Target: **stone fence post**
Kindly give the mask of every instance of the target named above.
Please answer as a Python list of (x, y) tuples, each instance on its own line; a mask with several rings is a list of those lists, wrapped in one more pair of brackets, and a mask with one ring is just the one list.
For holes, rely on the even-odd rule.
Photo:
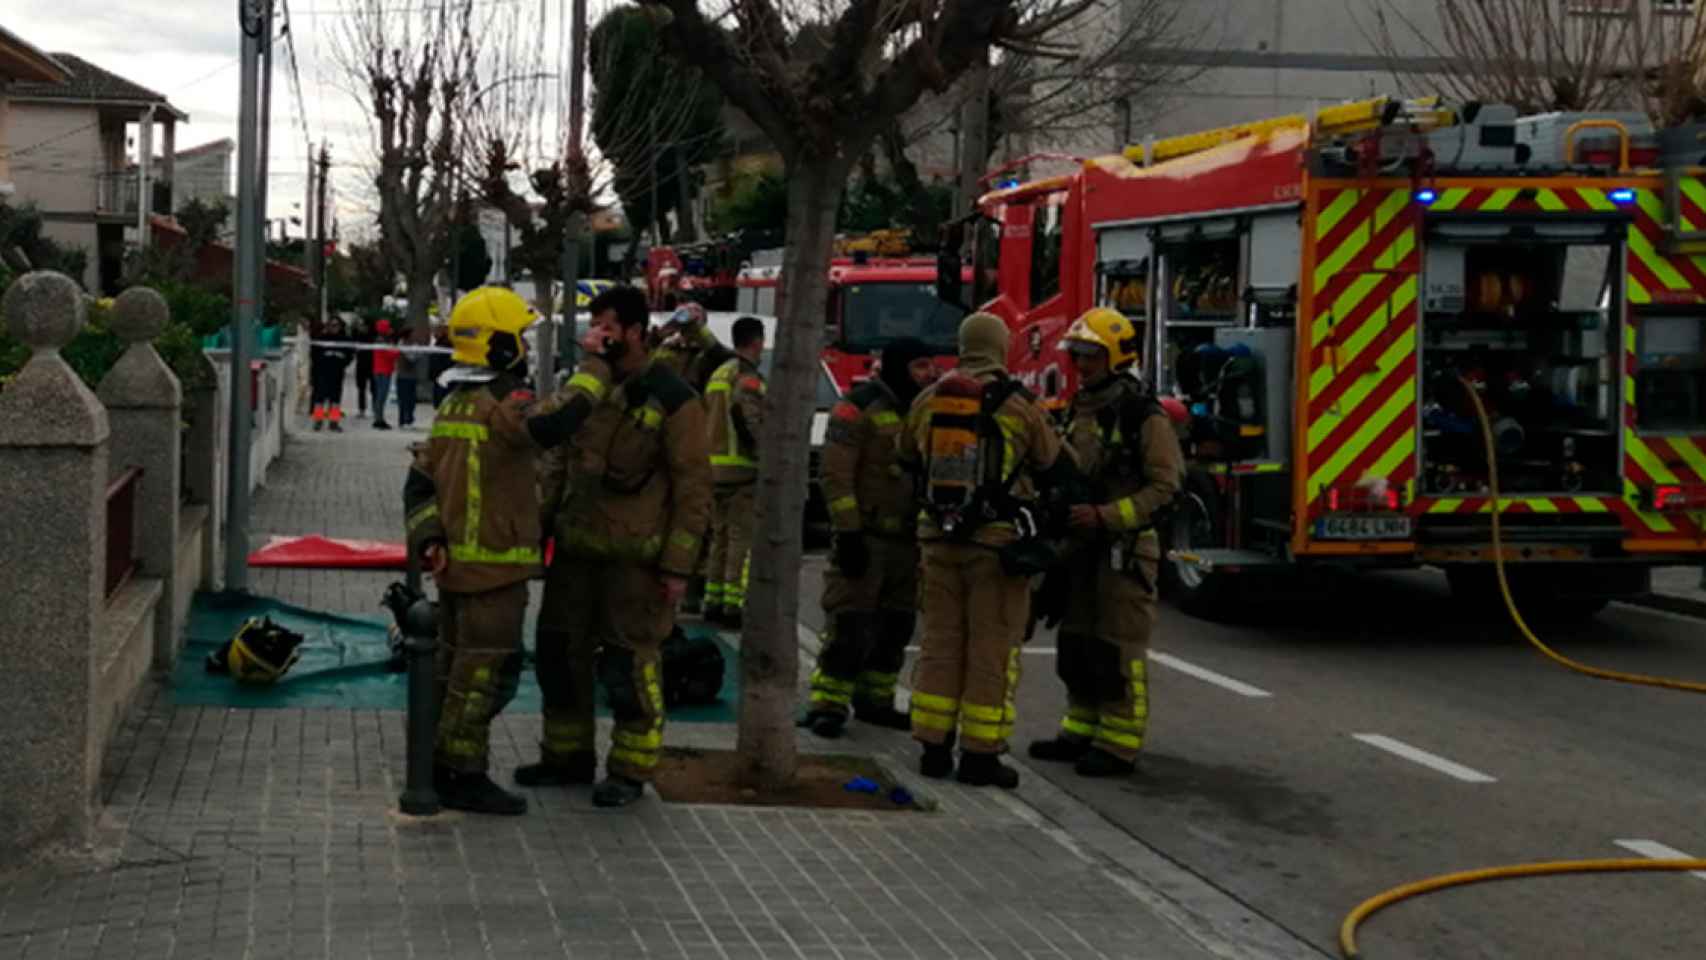
[(145, 521), (139, 524), (138, 574), (162, 580), (164, 600), (156, 605), (153, 660), (155, 668), (170, 670), (182, 639), (173, 599), (177, 594), (177, 548), (180, 534), (182, 393), (179, 381), (151, 344), (169, 322), (169, 310), (162, 296), (150, 289), (136, 286), (119, 295), (112, 309), (111, 330), (130, 345), (98, 385), (97, 396), (106, 408), (111, 428), (109, 462), (112, 478), (130, 467), (143, 468), (135, 510)]
[(95, 729), (96, 644), (104, 609), (109, 424), (105, 410), (58, 354), (87, 321), (84, 295), (70, 279), (52, 272), (32, 272), (15, 280), (0, 303), (9, 334), (32, 350), (32, 358), (0, 395), (0, 504), (5, 504), (6, 543), (0, 557), (0, 723), (0, 864), (10, 864), (50, 843), (86, 843), (97, 794), (102, 732)]
[(221, 468), (223, 460), (222, 426), (223, 422), (217, 371), (203, 353), (198, 358), (204, 369), (199, 383), (185, 390), (185, 406), (190, 422), (184, 480), (191, 502), (207, 506), (208, 520), (203, 530), (203, 562), (199, 590), (217, 591), (222, 571), (222, 539), (220, 535), (224, 497)]

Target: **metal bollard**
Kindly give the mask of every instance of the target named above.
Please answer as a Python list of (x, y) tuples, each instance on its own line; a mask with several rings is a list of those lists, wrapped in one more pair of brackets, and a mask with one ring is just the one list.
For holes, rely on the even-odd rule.
[[(440, 804), (433, 781), (433, 758), (437, 719), (436, 682), (437, 617), (436, 606), (428, 599), (421, 599), (410, 606), (402, 620), (408, 677), (408, 703), (406, 719), (406, 788), (398, 801), (402, 813), (415, 816), (430, 816), (440, 811)], [(408, 574), (410, 586), (417, 589), (420, 582), (419, 561), (411, 556)]]

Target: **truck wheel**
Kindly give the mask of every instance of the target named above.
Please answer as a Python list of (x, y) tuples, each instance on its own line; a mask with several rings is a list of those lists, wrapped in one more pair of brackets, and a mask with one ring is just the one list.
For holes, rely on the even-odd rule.
[(1162, 593), (1189, 615), (1212, 620), (1225, 619), (1234, 607), (1238, 591), (1235, 574), (1205, 571), (1195, 564), (1170, 558), (1173, 551), (1189, 553), (1195, 550), (1216, 548), (1225, 544), (1218, 520), (1218, 496), (1211, 483), (1192, 480), (1161, 532), (1164, 561), (1161, 565)]

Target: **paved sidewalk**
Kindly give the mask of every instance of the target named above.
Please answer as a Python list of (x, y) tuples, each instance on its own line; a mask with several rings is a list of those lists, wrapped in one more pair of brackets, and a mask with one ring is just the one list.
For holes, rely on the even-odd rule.
[[(1161, 858), (1036, 776), (1016, 794), (910, 780), (908, 786), (939, 804), (933, 813), (877, 813), (666, 804), (653, 795), (627, 811), (596, 811), (586, 789), (530, 792), (531, 813), (516, 819), (445, 816), (414, 822), (393, 812), (403, 776), (403, 716), (397, 712), (361, 710), (238, 710), (179, 707), (156, 685), (134, 706), (105, 761), (102, 841), (86, 859), (0, 874), (0, 958), (413, 958), (820, 958), (826, 960), (1085, 958), (1318, 957), (1322, 954)], [(315, 533), (394, 538), (401, 524), (399, 493), (409, 434), (372, 432), (358, 419), (344, 435), (308, 434), (294, 439), (256, 502), (256, 533)], [(368, 614), (387, 574), (256, 570), (254, 589), (327, 610)], [(500, 777), (535, 755), (540, 717), (506, 714), (494, 729), (494, 764)], [(834, 750), (875, 755), (899, 774), (914, 760), (910, 741), (899, 733), (858, 729)], [(679, 724), (665, 731), (669, 745), (732, 746), (733, 727)]]
[(1695, 617), (1706, 618), (1706, 576), (1700, 567), (1663, 567), (1653, 570), (1652, 591), (1648, 596), (1631, 601), (1639, 605)]

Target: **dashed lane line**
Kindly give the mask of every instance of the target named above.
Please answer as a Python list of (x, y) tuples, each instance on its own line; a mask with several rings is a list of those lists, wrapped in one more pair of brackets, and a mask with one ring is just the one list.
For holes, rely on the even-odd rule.
[(1472, 783), (1496, 783), (1496, 778), (1471, 768), (1389, 737), (1377, 734), (1358, 733), (1351, 735), (1354, 739), (1462, 781)]
[[(1681, 860), (1696, 859), (1692, 855), (1655, 841), (1643, 839), (1621, 839), (1613, 841), (1616, 845), (1644, 857), (1655, 860)], [(1688, 875), (1706, 881), (1706, 871), (1693, 871)]]
[(1273, 696), (1270, 692), (1209, 669), (1195, 665), (1168, 654), (1152, 649), (1149, 654), (1149, 660), (1202, 681), (1250, 698), (1265, 698)]

